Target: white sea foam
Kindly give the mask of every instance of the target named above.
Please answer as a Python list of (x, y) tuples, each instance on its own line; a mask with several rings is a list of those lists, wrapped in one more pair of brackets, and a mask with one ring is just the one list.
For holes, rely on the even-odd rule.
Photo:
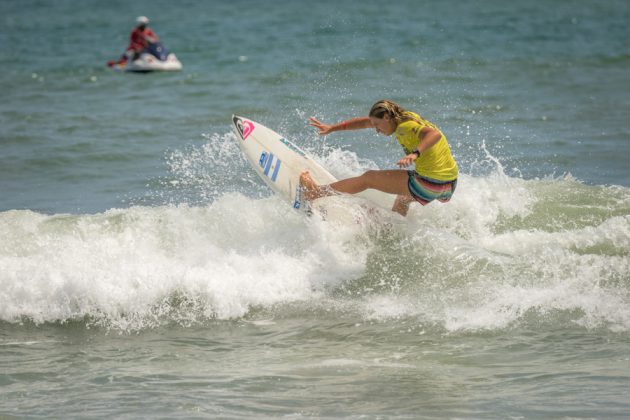
[(354, 227), (331, 230), (327, 223), (309, 222), (274, 197), (258, 201), (234, 194), (225, 196), (208, 208), (174, 207), (138, 207), (122, 210), (111, 210), (103, 214), (79, 216), (58, 215), (47, 216), (27, 211), (13, 211), (0, 214), (3, 237), (0, 258), (0, 318), (9, 322), (28, 317), (37, 322), (64, 320), (89, 316), (105, 319), (119, 327), (139, 327), (127, 324), (147, 322), (165, 315), (182, 318), (199, 316), (225, 318), (241, 317), (252, 307), (312, 299), (328, 284), (359, 275), (362, 269), (365, 251), (354, 245), (348, 249)]
[[(240, 193), (222, 193), (205, 206), (132, 207), (91, 215), (44, 215), (29, 211), (0, 212), (0, 320), (50, 322), (88, 319), (90, 323), (128, 330), (175, 322), (185, 325), (209, 319), (230, 319), (244, 317), (257, 308), (265, 309), (264, 320), (270, 319), (270, 309), (287, 304), (289, 308), (314, 306), (331, 311), (356, 311), (367, 319), (384, 320), (417, 317), (420, 323), (434, 323), (452, 331), (503, 328), (532, 314), (571, 313), (571, 321), (587, 327), (605, 326), (619, 330), (630, 330), (630, 191), (621, 187), (587, 187), (571, 179), (527, 180), (507, 177), (499, 170), (485, 177), (461, 176), (456, 194), (450, 203), (412, 207), (407, 220), (391, 213), (375, 223), (339, 223), (297, 213), (277, 197), (247, 197)], [(351, 153), (334, 152), (324, 157), (353, 174), (373, 165)], [(206, 154), (178, 160), (177, 169), (190, 175)], [(350, 199), (348, 211), (361, 211)]]

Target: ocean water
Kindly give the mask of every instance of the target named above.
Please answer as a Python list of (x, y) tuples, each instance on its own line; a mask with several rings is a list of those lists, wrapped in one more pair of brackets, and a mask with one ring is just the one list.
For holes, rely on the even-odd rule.
[[(622, 0), (505, 2), (403, 1), (390, 5), (374, 1), (146, 1), (127, 2), (3, 0), (0, 6), (0, 418), (627, 418), (630, 408), (630, 144), (630, 3)], [(406, 219), (390, 213), (377, 221), (351, 224), (305, 217), (273, 195), (244, 161), (230, 127), (231, 114), (245, 115), (274, 129), (304, 148), (340, 178), (374, 168), (393, 168), (401, 152), (395, 141), (370, 130), (319, 137), (306, 121), (312, 115), (329, 122), (366, 114), (373, 102), (387, 97), (433, 121), (446, 133), (462, 173), (452, 202), (412, 207)], [(110, 72), (104, 63), (121, 55), (136, 16), (142, 14), (185, 67), (180, 73), (135, 75)], [(347, 199), (348, 213), (364, 211), (356, 200)]]

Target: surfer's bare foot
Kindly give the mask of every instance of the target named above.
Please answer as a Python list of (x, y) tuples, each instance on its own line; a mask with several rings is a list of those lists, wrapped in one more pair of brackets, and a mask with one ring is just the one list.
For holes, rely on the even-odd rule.
[(300, 174), (300, 184), (303, 189), (305, 199), (309, 201), (315, 200), (323, 195), (322, 189), (312, 178), (308, 171), (305, 171)]

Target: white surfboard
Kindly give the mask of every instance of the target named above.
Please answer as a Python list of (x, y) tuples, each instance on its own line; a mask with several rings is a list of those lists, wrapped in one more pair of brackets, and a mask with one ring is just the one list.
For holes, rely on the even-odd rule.
[[(307, 205), (302, 198), (301, 190), (299, 186), (299, 176), (304, 170), (308, 170), (315, 181), (319, 184), (329, 184), (337, 180), (334, 176), (299, 147), (279, 134), (265, 126), (249, 119), (232, 115), (233, 126), (240, 147), (250, 164), (265, 183), (276, 193), (285, 199), (296, 209), (303, 209)], [(370, 201), (382, 208), (391, 209), (395, 196), (375, 190), (367, 190), (357, 195)]]

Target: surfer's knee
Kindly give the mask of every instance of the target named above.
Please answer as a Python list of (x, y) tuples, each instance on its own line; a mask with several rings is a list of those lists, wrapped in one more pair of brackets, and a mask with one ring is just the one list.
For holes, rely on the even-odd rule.
[(369, 170), (365, 172), (359, 177), (362, 181), (363, 181), (364, 185), (368, 187), (372, 186), (375, 183), (379, 176), (380, 171), (376, 170)]
[(366, 180), (371, 180), (375, 179), (378, 175), (379, 171), (377, 170), (366, 170), (361, 177), (365, 179)]

